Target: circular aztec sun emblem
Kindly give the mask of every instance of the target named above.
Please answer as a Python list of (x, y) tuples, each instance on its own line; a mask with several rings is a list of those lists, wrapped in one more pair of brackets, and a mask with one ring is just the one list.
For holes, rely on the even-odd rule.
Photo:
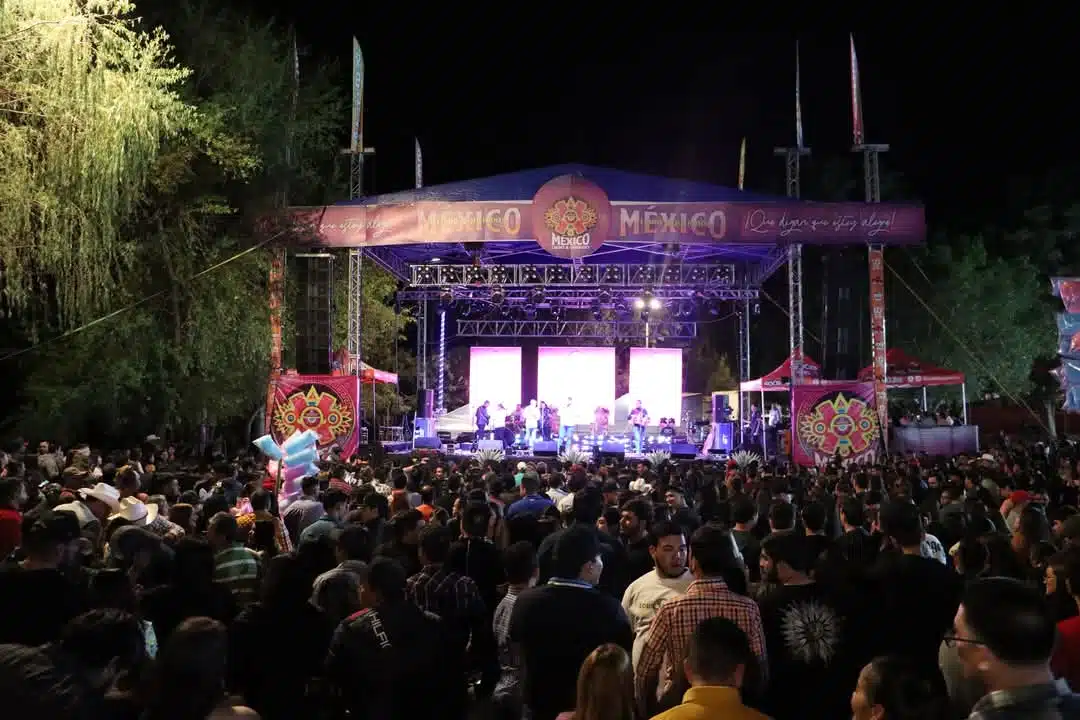
[(298, 390), (276, 405), (273, 415), (273, 427), (280, 438), (285, 439), (297, 431), (314, 430), (318, 435), (319, 445), (328, 445), (338, 438), (349, 434), (353, 427), (353, 412), (351, 407), (344, 403), (333, 393), (319, 390), (315, 385), (311, 385), (307, 391)]
[(829, 456), (839, 453), (842, 457), (858, 455), (873, 448), (878, 436), (877, 419), (873, 409), (859, 397), (848, 398), (841, 392), (834, 398), (822, 401), (815, 405), (809, 414), (799, 419), (799, 437), (814, 450)]
[(571, 195), (555, 202), (544, 214), (545, 226), (555, 235), (567, 237), (579, 237), (584, 235), (597, 225), (599, 219), (597, 211), (585, 201)]

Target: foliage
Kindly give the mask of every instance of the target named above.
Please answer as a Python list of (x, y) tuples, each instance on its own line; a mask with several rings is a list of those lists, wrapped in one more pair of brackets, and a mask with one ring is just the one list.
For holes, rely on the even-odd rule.
[(737, 379), (729, 363), (728, 357), (717, 349), (712, 339), (707, 336), (699, 336), (687, 354), (686, 380), (685, 387), (688, 392), (710, 393), (714, 391), (736, 389)]
[[(195, 68), (177, 88), (177, 103), (189, 109), (183, 126), (170, 133), (157, 128), (157, 153), (149, 167), (146, 184), (130, 183), (138, 191), (129, 213), (113, 212), (118, 236), (139, 239), (121, 247), (126, 266), (106, 266), (112, 274), (109, 309), (124, 309), (87, 331), (57, 340), (25, 358), (28, 378), (23, 421), (24, 430), (55, 438), (84, 438), (89, 427), (96, 438), (140, 435), (249, 418), (264, 402), (268, 367), (267, 251), (256, 221), (281, 200), (280, 191), (289, 185), (297, 202), (318, 202), (329, 193), (334, 136), (347, 107), (328, 68), (309, 68), (298, 90), (294, 82), (291, 33), (270, 24), (258, 24), (194, 3), (170, 6), (156, 19), (173, 33), (178, 60)], [(71, 192), (93, 194), (91, 174), (85, 187), (71, 187)], [(45, 59), (36, 59), (45, 80), (50, 69)], [(148, 129), (128, 130), (134, 143)], [(140, 36), (124, 36), (136, 48)], [(60, 286), (61, 275), (53, 274), (50, 281)], [(83, 314), (97, 306), (78, 306)], [(162, 38), (160, 30), (144, 36)]]
[(133, 267), (139, 241), (123, 230), (140, 202), (166, 139), (189, 127), (195, 114), (177, 91), (187, 72), (173, 64), (163, 31), (142, 31), (130, 17), (132, 6), (123, 0), (55, 1), (7, 0), (0, 10), (0, 264), (4, 269), (3, 298), (34, 332), (54, 320), (66, 329), (84, 322), (122, 295), (115, 280)]
[(919, 292), (912, 283), (908, 283), (931, 309), (931, 314), (903, 287), (893, 290), (905, 294), (914, 308), (903, 323), (904, 333), (897, 339), (912, 353), (941, 365), (962, 371), (977, 391), (1018, 397), (1032, 390), (1031, 370), (1034, 362), (1054, 341), (1053, 319), (1047, 309), (1045, 280), (1027, 257), (995, 257), (988, 253), (983, 236), (959, 236), (950, 243), (940, 242), (926, 252), (921, 266), (930, 282), (927, 292)]
[(566, 466), (579, 465), (587, 465), (592, 457), (588, 454), (578, 449), (568, 449), (558, 456), (559, 461)]
[(670, 461), (671, 455), (668, 451), (658, 450), (646, 454), (645, 458), (653, 469), (658, 469), (666, 463)]
[(481, 465), (490, 462), (497, 463), (502, 462), (505, 458), (505, 454), (503, 450), (495, 448), (474, 451), (473, 457), (479, 461)]

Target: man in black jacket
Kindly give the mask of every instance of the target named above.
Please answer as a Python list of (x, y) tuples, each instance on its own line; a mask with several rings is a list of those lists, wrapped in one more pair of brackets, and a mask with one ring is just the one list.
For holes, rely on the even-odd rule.
[(461, 713), (461, 708), (445, 701), (448, 696), (458, 696), (438, 684), (447, 676), (443, 664), (447, 655), (442, 624), (437, 616), (423, 611), (406, 599), (406, 575), (399, 563), (387, 558), (377, 558), (372, 562), (361, 590), (361, 599), (366, 608), (345, 620), (338, 628), (331, 643), (326, 664), (326, 676), (338, 699), (339, 716), (344, 717), (347, 711), (351, 720), (418, 717), (450, 719)]

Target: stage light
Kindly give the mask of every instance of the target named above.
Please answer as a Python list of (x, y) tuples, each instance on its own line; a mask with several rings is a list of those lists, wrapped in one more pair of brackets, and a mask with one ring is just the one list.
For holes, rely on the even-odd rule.
[(441, 258), (439, 257), (432, 257), (430, 260), (431, 263), (439, 263), (441, 262)]
[(444, 410), (445, 390), (446, 348), (446, 312), (442, 310), (439, 314), (439, 340), (437, 366), (438, 371), (437, 386), (437, 407), (440, 412)]
[(545, 267), (545, 278), (547, 284), (566, 284), (570, 282), (570, 269), (564, 265), (549, 265)]
[(492, 287), (490, 299), (493, 304), (500, 305), (505, 301), (505, 293), (501, 285)]
[(439, 302), (440, 306), (440, 310), (446, 310), (453, 304), (454, 300), (453, 293), (449, 290), (443, 290), (440, 294)]
[(599, 292), (598, 297), (598, 302), (602, 305), (610, 305), (612, 301), (612, 296), (610, 291), (604, 289)]
[(467, 268), (465, 272), (466, 282), (469, 284), (483, 284), (485, 280), (485, 275), (484, 268), (477, 265), (474, 265)]
[(435, 275), (435, 271), (433, 268), (426, 266), (419, 266), (417, 269), (417, 285), (430, 285), (435, 284), (436, 280)]
[(648, 299), (648, 305), (651, 310), (655, 310), (661, 308), (661, 302), (657, 297), (652, 297)]
[(759, 315), (761, 311), (761, 306), (760, 302), (756, 301), (752, 305), (752, 313), (755, 315)]
[(459, 266), (448, 265), (440, 268), (440, 272), (443, 279), (443, 283), (449, 285), (459, 285), (463, 283), (463, 275), (462, 268)]
[(637, 297), (634, 301), (634, 305), (635, 309), (644, 309), (646, 304), (643, 298)]
[(510, 271), (506, 266), (498, 265), (490, 267), (489, 271), (491, 280), (493, 283), (504, 284), (511, 281)]
[(544, 302), (545, 298), (545, 293), (543, 287), (534, 287), (530, 292), (530, 301), (536, 304), (540, 304)]

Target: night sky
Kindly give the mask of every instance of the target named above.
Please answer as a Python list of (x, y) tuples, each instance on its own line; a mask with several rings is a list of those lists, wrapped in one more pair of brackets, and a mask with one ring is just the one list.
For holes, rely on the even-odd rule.
[[(374, 4), (281, 1), (276, 17), (296, 24), (309, 54), (348, 62), (352, 34), (359, 38), (366, 60), (366, 144), (378, 149), (367, 192), (391, 192), (412, 186), (412, 137), (421, 139), (426, 185), (572, 161), (734, 185), (740, 138), (749, 138), (747, 189), (776, 190), (784, 170), (772, 147), (794, 143), (794, 64), (796, 36), (800, 40), (805, 138), (817, 158), (847, 153), (852, 141), (846, 26), (810, 33), (757, 31), (755, 26), (724, 31), (717, 17), (687, 15), (668, 31), (644, 14), (618, 20), (534, 4), (526, 17), (492, 10), (464, 16), (459, 9), (369, 10)], [(861, 72), (867, 141), (889, 143), (893, 149), (882, 161), (883, 169), (900, 171), (913, 195), (927, 204), (931, 223), (952, 215), (990, 216), (1003, 203), (1011, 180), (1078, 162), (1078, 115), (1068, 74), (1072, 22), (1065, 18), (1026, 19), (1010, 13), (1008, 25), (985, 22), (973, 25), (962, 16), (932, 25), (881, 23), (883, 29), (854, 29)]]

